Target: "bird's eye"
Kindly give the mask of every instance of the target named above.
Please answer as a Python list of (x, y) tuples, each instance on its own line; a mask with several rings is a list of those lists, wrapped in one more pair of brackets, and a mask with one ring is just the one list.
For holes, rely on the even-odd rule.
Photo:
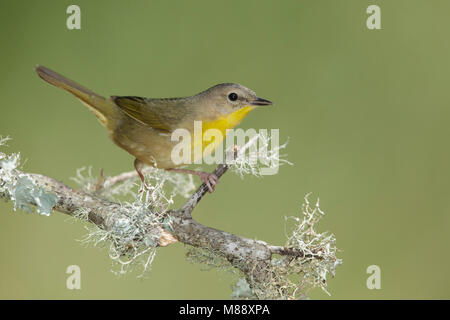
[(228, 95), (228, 99), (231, 101), (236, 101), (238, 99), (238, 95), (235, 93), (233, 92)]

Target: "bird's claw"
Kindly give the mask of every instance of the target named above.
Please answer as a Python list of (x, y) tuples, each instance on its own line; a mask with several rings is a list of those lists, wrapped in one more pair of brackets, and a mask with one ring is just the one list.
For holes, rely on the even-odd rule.
[(199, 175), (203, 183), (207, 186), (210, 193), (212, 193), (213, 192), (215, 187), (218, 182), (219, 179), (218, 178), (215, 174), (211, 173), (201, 172)]
[(144, 182), (143, 182), (140, 187), (138, 193), (139, 194), (143, 193), (145, 190), (146, 192), (150, 191), (150, 187)]

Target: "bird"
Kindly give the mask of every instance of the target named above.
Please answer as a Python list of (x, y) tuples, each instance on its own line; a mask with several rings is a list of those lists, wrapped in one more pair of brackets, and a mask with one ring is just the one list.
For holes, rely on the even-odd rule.
[[(47, 82), (72, 94), (91, 110), (108, 132), (110, 137), (115, 144), (135, 157), (134, 168), (145, 186), (145, 180), (142, 170), (146, 166), (199, 176), (202, 182), (206, 184), (209, 192), (213, 191), (219, 179), (214, 174), (196, 170), (191, 170), (179, 168), (191, 163), (175, 163), (171, 156), (173, 147), (178, 143), (170, 138), (175, 129), (183, 128), (192, 134), (194, 130), (194, 121), (202, 121), (202, 131), (200, 141), (206, 129), (218, 129), (224, 138), (227, 129), (231, 129), (240, 124), (243, 119), (256, 107), (272, 105), (271, 101), (256, 96), (255, 92), (237, 83), (221, 83), (192, 96), (173, 98), (147, 98), (135, 96), (112, 96), (106, 98), (92, 91), (46, 67), (38, 65), (35, 70), (39, 77)], [(216, 137), (213, 141), (212, 151), (219, 145), (222, 140)], [(203, 142), (191, 140), (192, 148), (197, 144)], [(203, 151), (207, 145), (203, 145)]]

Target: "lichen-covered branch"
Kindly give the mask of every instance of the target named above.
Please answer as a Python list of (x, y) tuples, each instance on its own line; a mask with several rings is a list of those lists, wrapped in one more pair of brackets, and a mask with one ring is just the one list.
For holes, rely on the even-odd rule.
[[(318, 207), (313, 208), (308, 204), (302, 209), (305, 216), (302, 223), (297, 223), (294, 227), (293, 233), (285, 246), (270, 245), (264, 242), (246, 238), (200, 224), (192, 217), (192, 213), (198, 203), (207, 193), (208, 188), (204, 183), (192, 194), (180, 209), (167, 208), (172, 202), (161, 189), (168, 177), (156, 174), (152, 175), (156, 182), (151, 189), (140, 193), (134, 202), (124, 204), (102, 197), (98, 191), (136, 177), (135, 173), (125, 173), (115, 177), (106, 179), (102, 176), (92, 185), (94, 190), (76, 190), (55, 179), (40, 174), (26, 173), (17, 169), (18, 155), (8, 156), (0, 152), (0, 196), (13, 200), (16, 208), (26, 209), (30, 205), (37, 206), (38, 212), (49, 215), (52, 210), (87, 220), (95, 226), (95, 232), (91, 233), (87, 240), (94, 238), (95, 244), (109, 240), (111, 244), (110, 256), (122, 266), (122, 272), (137, 258), (144, 258), (144, 270), (151, 264), (155, 254), (156, 247), (165, 246), (177, 240), (194, 248), (193, 252), (214, 261), (223, 260), (221, 264), (239, 272), (243, 277), (237, 284), (233, 296), (243, 298), (258, 298), (283, 299), (303, 297), (310, 287), (318, 286), (325, 289), (327, 273), (334, 274), (334, 268), (342, 262), (335, 257), (336, 249), (334, 245), (335, 240), (333, 236), (315, 233), (314, 226), (322, 213)], [(219, 179), (228, 169), (230, 165), (222, 164), (214, 172)], [(293, 275), (301, 278), (297, 281), (291, 281)]]

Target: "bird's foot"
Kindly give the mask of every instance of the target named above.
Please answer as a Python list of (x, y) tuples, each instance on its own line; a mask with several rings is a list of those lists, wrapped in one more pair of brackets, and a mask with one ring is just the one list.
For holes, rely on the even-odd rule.
[(96, 183), (94, 187), (94, 194), (98, 193), (103, 189), (106, 178), (105, 180), (103, 169), (101, 169), (100, 172), (100, 176), (98, 178)]
[(219, 179), (218, 178), (215, 174), (211, 173), (201, 172), (202, 171), (198, 172), (198, 175), (202, 181), (208, 188), (209, 192), (213, 192), (217, 183)]
[(171, 168), (166, 170), (176, 172), (182, 173), (191, 174), (199, 176), (202, 181), (208, 188), (209, 192), (213, 192), (215, 187), (219, 180), (218, 177), (214, 174), (201, 171), (190, 170), (186, 169)]
[(142, 182), (140, 187), (138, 191), (138, 194), (140, 194), (144, 192), (147, 192), (151, 190), (149, 186), (144, 182)]

